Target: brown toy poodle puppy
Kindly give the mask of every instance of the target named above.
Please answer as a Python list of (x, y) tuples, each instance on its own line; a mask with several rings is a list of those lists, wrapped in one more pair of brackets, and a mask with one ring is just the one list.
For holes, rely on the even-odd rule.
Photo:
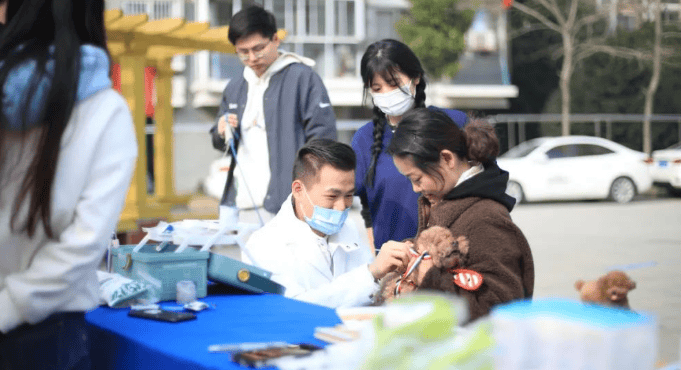
[(630, 308), (627, 296), (628, 292), (636, 288), (636, 283), (629, 278), (624, 272), (615, 270), (610, 272), (594, 281), (587, 281), (579, 280), (575, 283), (575, 287), (580, 293), (580, 299), (584, 302), (589, 302), (612, 306), (616, 306), (626, 308)]
[(384, 277), (381, 283), (381, 292), (376, 303), (389, 301), (399, 295), (415, 291), (422, 287), (446, 291), (455, 291), (454, 286), (457, 275), (452, 275), (453, 270), (464, 266), (469, 247), (467, 238), (463, 236), (454, 237), (448, 229), (437, 225), (423, 231), (415, 241), (415, 248), (406, 271), (394, 271)]

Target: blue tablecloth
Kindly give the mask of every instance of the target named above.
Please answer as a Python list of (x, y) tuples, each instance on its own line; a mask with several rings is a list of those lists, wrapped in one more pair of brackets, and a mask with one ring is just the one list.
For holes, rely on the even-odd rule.
[(291, 343), (307, 343), (325, 345), (313, 337), (314, 328), (318, 326), (333, 326), (341, 322), (334, 310), (270, 294), (257, 295), (233, 295), (209, 296), (201, 300), (217, 307), (199, 312), (196, 320), (174, 323), (162, 322), (128, 316), (129, 309), (115, 309), (101, 307), (87, 314), (86, 318), (91, 330), (93, 369), (244, 369), (238, 365), (231, 362), (229, 353), (210, 353), (207, 349), (209, 345), (248, 342), (285, 341)]

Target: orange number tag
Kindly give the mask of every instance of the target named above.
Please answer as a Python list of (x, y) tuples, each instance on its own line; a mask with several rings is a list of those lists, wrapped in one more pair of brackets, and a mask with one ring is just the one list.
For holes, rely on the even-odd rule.
[(465, 269), (456, 269), (451, 271), (454, 275), (453, 280), (455, 284), (463, 289), (470, 291), (475, 291), (481, 286), (483, 282), (483, 278), (481, 274), (477, 272), (471, 270)]

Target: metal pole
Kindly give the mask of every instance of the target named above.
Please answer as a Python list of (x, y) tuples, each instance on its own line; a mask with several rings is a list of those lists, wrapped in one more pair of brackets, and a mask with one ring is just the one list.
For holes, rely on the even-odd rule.
[(678, 137), (680, 143), (681, 141), (681, 120), (678, 120)]
[(519, 138), (518, 142), (521, 143), (526, 141), (526, 136), (525, 123), (524, 121), (520, 121), (518, 122), (519, 128)]
[(608, 140), (612, 140), (612, 121), (610, 120), (606, 120), (606, 137)]
[(597, 120), (594, 120), (594, 127), (595, 135), (593, 136), (600, 137), (601, 137), (601, 121)]
[(513, 122), (509, 121), (508, 124), (508, 137), (509, 149), (515, 146), (515, 128), (513, 124)]

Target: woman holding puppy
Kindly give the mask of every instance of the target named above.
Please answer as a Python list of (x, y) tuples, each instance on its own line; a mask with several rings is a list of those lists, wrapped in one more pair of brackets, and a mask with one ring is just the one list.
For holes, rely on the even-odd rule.
[(516, 202), (505, 193), (508, 174), (497, 166), (495, 159), (499, 151), (499, 143), (493, 128), (489, 125), (479, 121), (469, 123), (463, 131), (445, 113), (418, 107), (405, 114), (395, 132), (388, 149), (398, 170), (409, 179), (415, 192), (421, 195), (418, 201), (418, 236), (425, 230), (433, 226), (441, 226), (448, 229), (454, 237), (464, 236), (469, 241), (465, 268), (481, 275), (483, 284), (475, 288), (464, 288), (452, 283), (452, 273), (431, 267), (422, 277), (414, 277), (420, 289), (450, 290), (468, 301), (471, 321), (488, 314), (493, 305), (514, 300), (532, 297), (534, 284), (534, 268), (531, 250), (522, 232), (513, 222), (509, 213)]

